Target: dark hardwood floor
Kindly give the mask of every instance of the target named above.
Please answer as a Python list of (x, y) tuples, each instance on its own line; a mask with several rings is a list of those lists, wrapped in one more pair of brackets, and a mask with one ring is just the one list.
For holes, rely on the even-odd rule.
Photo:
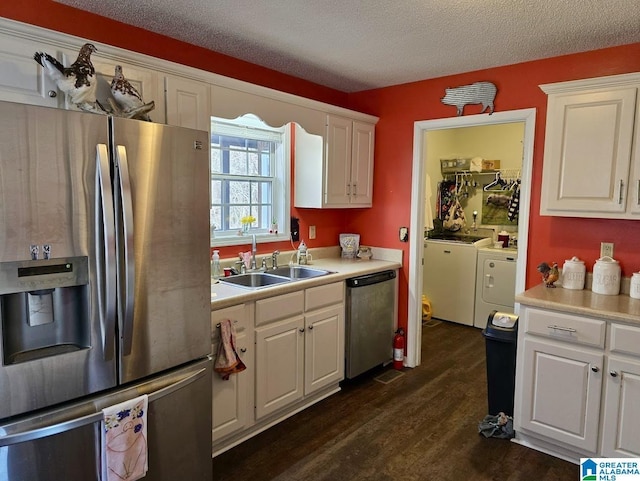
[(387, 385), (373, 379), (387, 369), (382, 368), (366, 373), (355, 380), (343, 382), (343, 390), (213, 459), (213, 479), (235, 481), (253, 480), (302, 481), (338, 480), (413, 481), (433, 480), (444, 481), (484, 481), (574, 480), (579, 478), (578, 466), (501, 439), (485, 438), (478, 433), (477, 426), (487, 413), (485, 341), (479, 329), (445, 322), (431, 322), (432, 327), (423, 327), (422, 363), (417, 369), (404, 369), (404, 375)]

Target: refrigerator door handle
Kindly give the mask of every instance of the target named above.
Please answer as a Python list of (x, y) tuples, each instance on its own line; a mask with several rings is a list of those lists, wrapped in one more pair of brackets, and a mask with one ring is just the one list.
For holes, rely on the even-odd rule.
[[(0, 436), (0, 447), (9, 446), (19, 443), (31, 441), (73, 430), (77, 428), (99, 422), (104, 418), (101, 410), (87, 415), (51, 425), (4, 436)], [(207, 372), (207, 368), (202, 368), (176, 382), (151, 393), (148, 396), (149, 404), (185, 387), (204, 376)]]
[(115, 250), (115, 232), (113, 194), (110, 178), (110, 163), (108, 151), (106, 144), (97, 144), (96, 149), (96, 182), (95, 225), (98, 289), (98, 305), (103, 346), (103, 355), (105, 360), (111, 360), (114, 356), (115, 321), (116, 317), (115, 308), (116, 304), (115, 289), (116, 283)]
[(122, 248), (119, 254), (124, 268), (120, 271), (123, 277), (123, 287), (119, 294), (119, 303), (122, 309), (121, 313), (122, 325), (122, 337), (123, 341), (122, 354), (127, 355), (131, 354), (133, 335), (134, 297), (135, 265), (134, 248), (134, 234), (132, 194), (126, 147), (119, 144), (116, 148), (116, 163), (120, 205), (120, 213), (122, 220)]

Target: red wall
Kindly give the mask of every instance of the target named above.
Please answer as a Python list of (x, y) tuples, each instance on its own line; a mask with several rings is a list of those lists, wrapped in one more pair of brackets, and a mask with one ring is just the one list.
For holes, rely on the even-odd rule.
[[(126, 25), (47, 0), (1, 1), (0, 16), (40, 26), (164, 59), (313, 99), (380, 116), (376, 130), (375, 172), (373, 208), (338, 210), (292, 209), (292, 214), (300, 218), (302, 235), (306, 239), (309, 225), (317, 225), (318, 239), (308, 242), (311, 247), (337, 245), (339, 232), (360, 232), (362, 244), (402, 249), (404, 253), (404, 268), (400, 276), (400, 324), (406, 325), (408, 289), (407, 285), (409, 245), (398, 240), (398, 227), (410, 225), (411, 179), (414, 122), (455, 116), (455, 108), (440, 103), (444, 89), (483, 80), (494, 82), (499, 87), (495, 105), (496, 111), (537, 108), (533, 171), (527, 287), (540, 282), (535, 267), (542, 260), (562, 262), (574, 255), (586, 260), (590, 270), (599, 253), (600, 240), (615, 242), (615, 257), (621, 261), (624, 275), (640, 270), (640, 222), (594, 219), (540, 217), (539, 210), (546, 107), (546, 95), (538, 88), (539, 84), (640, 71), (640, 43), (631, 45), (496, 68), (351, 94), (344, 93)], [(275, 249), (290, 249), (290, 242), (260, 245), (260, 254)], [(223, 248), (222, 256), (233, 255), (239, 248)], [(477, 113), (480, 107), (468, 106), (464, 113)]]
[[(399, 227), (410, 225), (411, 179), (414, 122), (455, 116), (455, 108), (440, 103), (445, 88), (463, 85), (482, 80), (494, 82), (498, 89), (495, 105), (496, 111), (537, 108), (536, 118), (529, 232), (529, 253), (526, 285), (530, 287), (541, 281), (535, 267), (542, 261), (556, 261), (560, 265), (567, 259), (575, 255), (585, 260), (590, 271), (599, 254), (600, 241), (615, 242), (614, 257), (620, 261), (625, 277), (640, 269), (640, 221), (545, 217), (539, 216), (546, 109), (546, 96), (537, 85), (548, 83), (640, 71), (640, 43), (630, 45), (518, 64), (357, 93), (350, 95), (350, 108), (371, 112), (380, 117), (376, 133), (374, 198), (373, 207), (352, 219), (351, 227), (362, 234), (367, 243), (404, 249), (404, 279), (408, 274), (409, 246), (398, 242), (397, 233)], [(408, 292), (406, 283), (401, 283), (400, 319), (406, 321)], [(466, 106), (465, 114), (479, 113), (480, 106)]]

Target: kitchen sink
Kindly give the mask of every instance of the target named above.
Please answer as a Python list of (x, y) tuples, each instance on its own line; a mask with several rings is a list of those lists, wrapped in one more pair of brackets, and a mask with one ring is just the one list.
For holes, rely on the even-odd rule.
[(289, 282), (291, 281), (291, 278), (264, 272), (253, 272), (249, 273), (241, 274), (220, 278), (221, 282), (232, 284), (241, 287), (252, 289), (262, 288)]
[(297, 266), (284, 266), (264, 272), (253, 272), (225, 277), (218, 279), (222, 282), (250, 289), (257, 289), (272, 286), (297, 280), (306, 279), (323, 276), (333, 272), (326, 270), (295, 265)]
[(287, 277), (292, 280), (313, 278), (326, 275), (332, 272), (321, 269), (299, 266), (295, 266), (284, 266), (274, 269), (267, 271), (271, 274)]

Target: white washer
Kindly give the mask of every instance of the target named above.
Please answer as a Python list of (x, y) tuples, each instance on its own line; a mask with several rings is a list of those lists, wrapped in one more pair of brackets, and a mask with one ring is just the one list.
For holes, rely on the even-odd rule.
[[(491, 244), (491, 238), (475, 237), (453, 237), (445, 239), (427, 239), (424, 244), (424, 276), (423, 293), (430, 299), (432, 306), (432, 314), (434, 318), (474, 326), (475, 287), (478, 247)], [(456, 238), (469, 239), (469, 242), (451, 240)]]
[(494, 310), (512, 312), (514, 307), (517, 249), (504, 249), (482, 248), (478, 250), (476, 276), (476, 286), (474, 327), (485, 329), (489, 314)]

